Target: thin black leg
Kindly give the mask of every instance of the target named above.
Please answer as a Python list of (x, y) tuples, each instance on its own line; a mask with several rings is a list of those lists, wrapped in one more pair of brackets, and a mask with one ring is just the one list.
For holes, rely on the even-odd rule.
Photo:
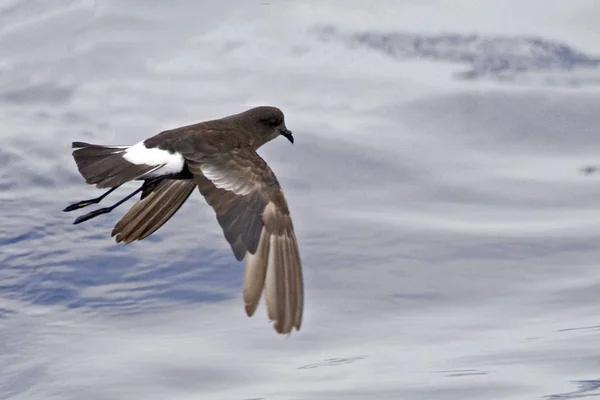
[(145, 184), (144, 184), (130, 194), (111, 206), (95, 210), (77, 218), (72, 224), (78, 224), (93, 218), (99, 215), (110, 213), (111, 211), (134, 196), (145, 188)]
[(63, 210), (64, 212), (68, 212), (85, 207), (92, 204), (97, 204), (107, 196), (119, 187), (120, 187), (120, 185), (110, 189), (99, 197), (93, 199), (85, 200), (75, 203), (70, 205), (64, 209)]

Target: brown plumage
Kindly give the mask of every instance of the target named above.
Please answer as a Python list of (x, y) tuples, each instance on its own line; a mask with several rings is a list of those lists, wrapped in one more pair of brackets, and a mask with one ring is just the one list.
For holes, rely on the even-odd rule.
[[(243, 294), (247, 316), (253, 316), (264, 290), (269, 319), (273, 320), (275, 331), (285, 334), (301, 327), (304, 300), (302, 269), (298, 246), (286, 199), (274, 173), (256, 151), (260, 146), (281, 135), (293, 142), (292, 134), (285, 126), (283, 113), (275, 107), (257, 107), (236, 115), (162, 132), (134, 146), (101, 146), (78, 142), (73, 144), (77, 149), (73, 153), (78, 168), (87, 183), (103, 187), (116, 187), (129, 180), (143, 180), (141, 199), (117, 223), (112, 233), (117, 242), (128, 243), (148, 237), (170, 219), (190, 195), (196, 186), (215, 212), (217, 220), (237, 260), (246, 259)], [(70, 211), (100, 201), (101, 197), (72, 205), (64, 211)], [(77, 223), (114, 209), (109, 207), (79, 218)]]

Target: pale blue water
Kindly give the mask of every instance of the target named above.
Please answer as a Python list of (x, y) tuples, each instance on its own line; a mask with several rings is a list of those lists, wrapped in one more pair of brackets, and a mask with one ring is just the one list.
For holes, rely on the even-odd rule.
[[(11, 0), (0, 5), (0, 399), (188, 399), (573, 399), (600, 396), (600, 267), (600, 177), (581, 168), (600, 164), (600, 80), (600, 5), (590, 1), (460, 1), (451, 7), (443, 2), (257, 2), (223, 1), (129, 2), (73, 1), (57, 3)], [(306, 279), (306, 314), (302, 330), (286, 338), (275, 335), (262, 308), (249, 320), (240, 299), (243, 265), (235, 261), (211, 210), (197, 192), (161, 230), (144, 241), (125, 246), (114, 243), (109, 233), (126, 208), (76, 226), (71, 223), (79, 213), (62, 213), (65, 205), (100, 194), (80, 178), (70, 154), (72, 140), (130, 145), (165, 129), (235, 113), (262, 103), (282, 107), (297, 142), (276, 141), (261, 150), (285, 189), (299, 239)], [(126, 188), (107, 199), (109, 203), (128, 193)]]

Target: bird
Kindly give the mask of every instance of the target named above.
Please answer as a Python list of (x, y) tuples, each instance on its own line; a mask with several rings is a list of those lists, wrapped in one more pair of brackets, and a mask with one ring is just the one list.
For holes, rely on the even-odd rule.
[(95, 210), (77, 218), (73, 223), (78, 224), (111, 211), (141, 192), (140, 198), (115, 225), (111, 235), (119, 243), (127, 244), (148, 237), (166, 223), (190, 196), (196, 187), (212, 209), (237, 261), (245, 260), (243, 279), (243, 299), (247, 316), (253, 316), (264, 293), (268, 317), (278, 334), (289, 334), (293, 329), (300, 330), (304, 305), (304, 288), (302, 266), (298, 244), (288, 204), (278, 180), (266, 161), (258, 155), (257, 150), (269, 141), (281, 136), (294, 143), (292, 132), (286, 127), (284, 114), (279, 108), (271, 106), (259, 106), (225, 117), (163, 131), (136, 144), (128, 146), (100, 145), (83, 142), (72, 142), (72, 155), (79, 172), (87, 184), (108, 190), (99, 197), (71, 204), (62, 211), (69, 212), (98, 203), (126, 182), (143, 181), (140, 187), (111, 206)]

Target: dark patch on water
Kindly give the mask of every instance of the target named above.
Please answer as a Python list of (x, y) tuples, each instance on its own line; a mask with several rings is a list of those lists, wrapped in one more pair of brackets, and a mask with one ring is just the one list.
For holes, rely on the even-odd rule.
[(588, 380), (572, 381), (578, 387), (575, 391), (564, 393), (545, 396), (543, 398), (554, 400), (561, 400), (582, 398), (595, 397), (600, 397), (600, 378), (595, 380)]
[(572, 331), (589, 330), (600, 330), (600, 325), (595, 325), (593, 326), (578, 327), (572, 328), (568, 328), (556, 330), (556, 332), (568, 332)]
[(456, 370), (446, 370), (434, 371), (434, 373), (440, 374), (444, 377), (459, 377), (474, 376), (487, 375), (490, 373), (489, 372), (477, 370), (475, 369), (458, 369)]
[(585, 174), (586, 175), (591, 175), (597, 173), (600, 168), (599, 166), (592, 165), (589, 165), (582, 167), (581, 172)]
[(20, 242), (25, 241), (42, 238), (44, 236), (37, 230), (32, 230), (24, 233), (19, 234), (12, 236), (0, 237), (0, 246), (15, 244)]
[[(328, 41), (339, 41), (351, 47), (362, 47), (372, 49), (399, 61), (418, 59), (462, 64), (468, 68), (456, 74), (458, 79), (473, 80), (485, 78), (500, 81), (509, 81), (526, 73), (571, 73), (577, 70), (600, 70), (600, 58), (586, 54), (564, 43), (533, 36), (482, 35), (478, 34), (457, 34), (453, 33), (434, 35), (394, 32), (376, 32), (344, 33), (331, 26), (319, 26), (314, 30), (321, 40)], [(571, 86), (578, 86), (582, 84), (600, 84), (600, 74), (594, 77), (564, 79), (560, 82), (551, 77), (545, 78), (545, 84), (565, 84)]]
[(51, 83), (44, 83), (40, 84), (34, 84), (17, 89), (4, 92), (0, 96), (5, 102), (16, 104), (47, 104), (54, 105), (66, 103), (71, 100), (74, 90), (74, 88), (69, 86), (62, 86)]
[(326, 359), (322, 362), (311, 364), (305, 365), (297, 368), (300, 369), (312, 369), (322, 367), (329, 367), (341, 365), (355, 363), (353, 362), (364, 359), (368, 357), (364, 355), (363, 356), (359, 356), (343, 358), (336, 358)]

